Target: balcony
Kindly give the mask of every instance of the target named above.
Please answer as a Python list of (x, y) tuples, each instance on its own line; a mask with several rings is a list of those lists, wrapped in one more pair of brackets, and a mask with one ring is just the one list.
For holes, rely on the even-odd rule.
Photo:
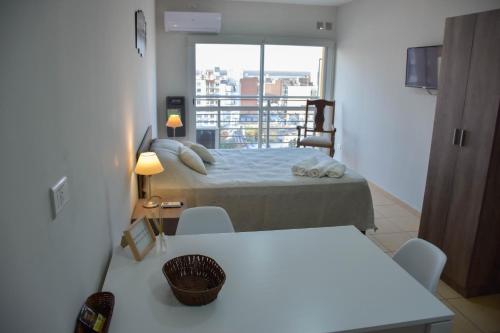
[[(272, 148), (295, 147), (297, 138), (297, 125), (304, 125), (305, 117), (305, 100), (319, 97), (306, 97), (270, 96), (260, 99), (255, 96), (212, 96), (208, 97), (204, 96), (195, 98), (197, 141), (210, 148), (229, 149), (239, 148), (244, 149)], [(313, 112), (309, 113), (308, 125), (313, 123)]]

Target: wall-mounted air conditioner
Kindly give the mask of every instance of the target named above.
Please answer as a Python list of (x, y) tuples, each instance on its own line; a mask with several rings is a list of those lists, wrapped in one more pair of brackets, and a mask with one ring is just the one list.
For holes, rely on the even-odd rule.
[(205, 12), (182, 12), (166, 11), (164, 14), (164, 21), (165, 31), (170, 32), (186, 32), (209, 33), (219, 33), (221, 29), (221, 23), (222, 17), (221, 13)]
[(219, 147), (219, 129), (216, 127), (203, 127), (201, 128), (197, 128), (196, 131), (196, 142), (210, 149), (218, 149)]

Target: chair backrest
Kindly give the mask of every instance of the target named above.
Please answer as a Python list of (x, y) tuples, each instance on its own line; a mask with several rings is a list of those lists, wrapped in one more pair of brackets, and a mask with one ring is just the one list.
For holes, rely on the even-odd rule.
[(397, 263), (432, 293), (436, 292), (437, 286), (444, 267), (448, 257), (438, 248), (432, 244), (422, 239), (415, 238), (407, 241), (394, 255), (393, 258)]
[(180, 235), (185, 234), (195, 234), (218, 233), (227, 233), (234, 232), (234, 228), (230, 219), (227, 213), (223, 208), (217, 207), (207, 207), (198, 207), (186, 209), (180, 216), (176, 234)]
[(332, 112), (332, 126), (335, 116), (335, 101), (329, 101), (320, 99), (318, 100), (306, 100), (306, 115), (304, 127), (308, 128), (307, 127), (307, 123), (309, 112), (309, 106), (314, 104), (316, 111), (314, 121), (314, 131), (321, 131), (324, 129), (325, 113), (325, 106), (331, 106), (333, 111)]

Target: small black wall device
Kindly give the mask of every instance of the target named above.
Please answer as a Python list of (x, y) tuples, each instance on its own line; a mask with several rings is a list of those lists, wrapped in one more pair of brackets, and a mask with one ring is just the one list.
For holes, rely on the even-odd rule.
[[(185, 104), (185, 98), (182, 96), (167, 96), (166, 101), (166, 120), (168, 120), (169, 116), (173, 114), (177, 114), (180, 116), (183, 126), (175, 129), (175, 137), (185, 137), (186, 129)], [(169, 138), (174, 136), (174, 132), (173, 128), (167, 128), (167, 133)]]

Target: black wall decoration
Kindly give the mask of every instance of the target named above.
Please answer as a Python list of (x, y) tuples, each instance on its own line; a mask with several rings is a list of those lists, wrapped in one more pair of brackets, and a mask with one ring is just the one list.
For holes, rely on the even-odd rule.
[(136, 45), (135, 46), (140, 56), (143, 57), (145, 53), (146, 49), (146, 21), (143, 10), (139, 10), (135, 12), (135, 41)]

